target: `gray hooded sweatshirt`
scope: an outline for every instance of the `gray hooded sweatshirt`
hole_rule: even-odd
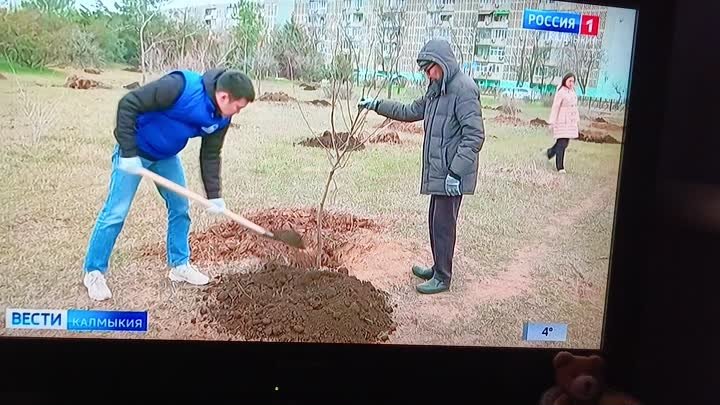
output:
[[[418,54],[417,61],[431,61],[439,65],[444,72],[441,81],[432,81],[424,96],[409,104],[386,100],[380,100],[375,109],[378,114],[398,121],[411,122],[423,120],[424,128],[423,162],[422,167],[421,194],[447,195],[445,189],[446,176],[451,173],[461,179],[461,190],[463,194],[474,194],[477,182],[479,153],[484,141],[484,128],[478,87],[470,77],[460,71],[457,61],[448,42],[443,40],[430,40]]]

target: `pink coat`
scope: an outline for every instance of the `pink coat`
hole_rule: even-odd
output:
[[[555,139],[565,138],[572,139],[578,138],[579,134],[578,124],[579,120],[579,113],[577,103],[577,96],[575,91],[563,86],[556,92],[551,110],[550,116],[548,121],[550,125]]]

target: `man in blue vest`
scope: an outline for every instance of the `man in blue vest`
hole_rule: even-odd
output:
[[[101,301],[111,298],[112,294],[107,285],[105,275],[113,248],[124,223],[141,179],[137,171],[143,167],[182,186],[186,184],[184,171],[179,155],[191,138],[201,136],[200,165],[206,196],[215,205],[207,211],[221,215],[225,208],[221,193],[221,150],[231,117],[239,112],[255,99],[255,92],[251,80],[241,72],[223,69],[214,69],[202,74],[190,71],[175,71],[128,93],[119,101],[116,126],[114,133],[117,143],[114,150],[108,195],[91,234],[84,263],[84,283],[91,299]],[[189,232],[190,228],[189,206],[188,199],[158,186],[158,191],[165,201],[168,214],[167,243],[167,260],[170,267],[169,278],[173,281],[182,281],[197,285],[208,284],[209,278],[190,264]]]

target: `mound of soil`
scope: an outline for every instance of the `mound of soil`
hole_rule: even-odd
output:
[[[86,73],[98,75],[102,73],[103,72],[99,69],[95,68],[85,68],[83,71]]]
[[[296,100],[283,92],[266,92],[258,99],[261,101],[282,102],[286,102],[292,101]]]
[[[391,121],[384,129],[400,132],[410,133],[417,134],[424,134],[423,128],[415,123],[411,123],[396,121]],[[382,127],[384,123],[379,125]]]
[[[262,237],[234,222],[228,222],[216,224],[201,232],[190,233],[191,261],[200,264],[211,264],[235,262],[254,257],[270,261],[277,261],[297,268],[309,268],[314,267],[317,249],[316,236],[317,222],[316,209],[269,209],[261,212],[251,213],[245,217],[251,221],[267,229],[274,230],[292,229],[300,234],[306,247],[302,252],[281,242]],[[325,212],[323,218],[323,243],[322,266],[334,269],[341,269],[341,256],[337,251],[346,244],[350,236],[359,229],[379,230],[379,226],[369,219],[361,219],[348,214],[338,214]],[[166,247],[163,243],[146,247],[143,252],[143,256],[165,257]]]
[[[400,144],[401,142],[400,138],[397,132],[393,131],[389,131],[384,133],[375,136],[368,141],[371,143],[381,143]]]
[[[548,122],[543,119],[539,118],[536,118],[530,121],[530,123],[531,126],[548,126],[549,124]]]
[[[600,131],[596,131],[591,129],[580,130],[579,136],[579,140],[586,142],[595,143],[614,144],[618,144],[620,143],[617,139],[610,135],[606,133]]]
[[[332,105],[331,103],[325,100],[321,100],[317,99],[315,100],[307,101],[308,104],[312,104],[312,105],[324,107],[328,107]]]
[[[0,73],[0,80],[7,80],[7,78],[3,75]]]
[[[141,69],[138,67],[127,67],[122,69],[124,71],[125,71],[137,73],[142,73]]]
[[[111,89],[112,87],[110,86],[95,80],[81,78],[76,75],[72,75],[66,79],[64,86],[73,89],[80,89],[84,90],[96,88]]]
[[[136,81],[125,85],[123,87],[126,89],[132,90],[133,89],[139,88],[140,86],[139,82]]]
[[[500,124],[518,126],[524,125],[525,123],[522,119],[507,115],[501,114],[491,119],[494,122]]]
[[[302,83],[298,86],[300,87],[304,90],[308,91],[312,91],[317,90],[317,86],[310,85],[308,84]]]
[[[516,107],[512,107],[507,105],[501,105],[494,108],[493,107],[494,110],[502,112],[503,114],[512,115],[513,115],[513,111],[516,114],[522,112],[520,108]]]
[[[387,302],[387,295],[373,287],[370,283],[344,274],[312,270],[300,270],[275,264],[268,264],[258,271],[247,274],[224,274],[220,280],[205,290],[207,296],[201,299],[206,302],[199,310],[199,322],[206,328],[216,328],[225,333],[229,333],[250,340],[266,340],[286,342],[371,343],[387,340],[395,328],[391,318],[392,309]],[[196,324],[197,318],[190,321]]]
[[[598,117],[594,119],[593,122],[602,123],[608,123],[608,121],[601,117]]]
[[[590,125],[592,128],[596,128],[601,130],[610,131],[622,131],[624,127],[609,122],[604,120],[601,122],[596,120],[592,122],[591,121]]]
[[[298,143],[301,145],[308,147],[312,147],[333,148],[333,139],[332,132],[327,130],[319,137],[309,138]],[[335,143],[341,145],[348,144],[343,147],[352,150],[363,150],[365,147],[357,137],[346,132],[336,132]]]

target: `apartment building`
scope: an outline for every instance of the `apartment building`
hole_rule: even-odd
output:
[[[172,8],[168,11],[177,18],[183,18],[186,12],[188,18],[202,22],[213,31],[218,32],[223,32],[232,28],[235,23],[233,16],[234,10],[237,6],[236,2],[228,0],[210,4],[202,5],[196,5],[180,8]],[[266,27],[272,30],[275,26],[279,0],[250,0],[261,5],[263,19]]]
[[[417,71],[415,59],[418,51],[430,38],[444,38],[451,43],[463,70],[472,76],[481,86],[496,87],[514,87],[521,74],[526,85],[532,75],[533,84],[545,83],[549,88],[558,83],[563,74],[571,68],[566,50],[580,40],[582,49],[590,49],[599,56],[609,42],[603,40],[607,26],[607,7],[545,0],[295,0],[292,19],[308,28],[319,43],[318,48],[329,62],[336,45],[337,32],[332,27],[339,27],[342,33],[340,37],[352,44],[362,62],[377,60],[378,50],[382,49],[387,57],[401,48],[398,70],[409,78]],[[524,9],[536,9],[569,11],[600,16],[600,25],[597,37],[584,37],[573,34],[526,30],[521,27]],[[592,66],[588,79],[588,88],[594,88],[599,85],[603,63],[595,62]],[[542,61],[532,63],[534,72],[528,72],[529,64],[522,64],[535,49],[544,51]],[[383,33],[383,29],[396,34]]]

